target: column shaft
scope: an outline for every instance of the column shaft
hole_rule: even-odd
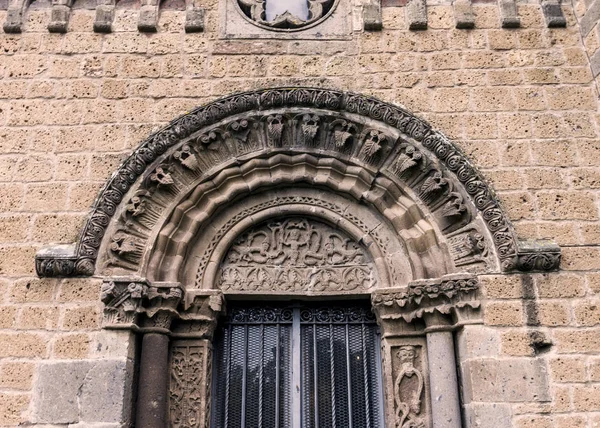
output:
[[[448,331],[442,331],[440,332],[431,332],[427,333],[427,351],[428,357],[431,401],[433,428],[461,428],[461,420],[459,394],[455,360],[454,343],[452,333]]]
[[[167,335],[156,333],[147,333],[143,335],[141,357],[136,419],[136,427],[145,428],[163,428],[167,426],[168,386],[169,378],[168,355],[169,339]]]

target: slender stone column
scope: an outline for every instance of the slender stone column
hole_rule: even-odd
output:
[[[461,428],[461,417],[457,375],[456,368],[453,336],[451,331],[433,331],[426,334],[430,385],[432,419],[434,428]]]
[[[153,428],[163,428],[167,426],[167,417],[169,370],[168,363],[169,338],[166,334],[150,332],[143,335],[142,344],[139,385],[137,405],[136,422],[136,427]]]

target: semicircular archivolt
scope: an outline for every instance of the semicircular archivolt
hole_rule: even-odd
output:
[[[40,275],[89,275],[94,273],[99,252],[108,245],[117,253],[141,259],[147,257],[151,247],[138,248],[135,235],[145,231],[120,230],[105,238],[107,229],[128,227],[122,215],[139,216],[150,200],[154,206],[174,207],[173,202],[189,192],[193,184],[195,192],[202,192],[203,186],[218,178],[218,172],[236,165],[252,168],[251,159],[269,158],[276,159],[276,155],[307,153],[332,162],[339,161],[357,169],[356,177],[369,176],[371,183],[362,198],[377,202],[378,198],[403,198],[413,200],[420,209],[431,214],[433,225],[442,232],[450,247],[464,259],[475,255],[487,241],[487,250],[494,263],[486,262],[486,270],[539,269],[546,270],[556,268],[560,254],[556,247],[534,246],[525,250],[519,247],[513,228],[491,190],[473,166],[451,142],[424,122],[398,107],[352,93],[309,88],[287,89],[265,90],[236,95],[203,106],[174,121],[167,127],[149,137],[114,174],[96,201],[88,221],[75,248],[46,249],[37,254],[36,267]],[[474,226],[467,235],[453,240],[454,235],[470,225]],[[170,217],[172,213],[163,211],[155,221]],[[384,187],[400,189],[395,195]]]

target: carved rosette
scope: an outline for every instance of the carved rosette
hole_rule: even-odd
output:
[[[349,292],[358,293],[368,291],[376,285],[375,270],[366,251],[354,240],[340,231],[318,221],[298,217],[281,220],[274,220],[247,231],[229,249],[222,265],[218,282],[219,288],[225,292],[292,292],[306,293]]]
[[[66,276],[93,275],[101,247],[106,249],[105,264],[119,268],[127,275],[136,273],[143,259],[142,254],[154,244],[149,240],[160,216],[168,216],[171,203],[192,185],[200,185],[227,165],[246,161],[254,157],[276,156],[283,152],[305,153],[330,158],[389,178],[418,198],[423,207],[431,211],[443,234],[454,237],[457,230],[478,229],[485,242],[481,242],[493,256],[477,261],[478,270],[494,271],[498,265],[504,270],[551,270],[559,268],[560,255],[555,245],[537,244],[535,251],[519,246],[514,230],[493,192],[459,149],[440,133],[431,130],[428,124],[398,107],[352,93],[309,88],[263,90],[231,96],[198,108],[172,122],[165,128],[151,135],[123,164],[110,179],[97,200],[75,248],[68,255],[55,247],[41,251],[36,258],[36,268],[39,276]],[[467,257],[459,255],[455,265],[466,266]],[[107,240],[104,236],[111,223],[111,235]],[[474,228],[475,220],[482,224]]]

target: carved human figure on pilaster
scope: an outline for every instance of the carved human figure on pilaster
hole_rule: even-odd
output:
[[[423,420],[418,416],[421,412],[421,397],[424,387],[424,379],[422,373],[415,366],[415,360],[417,356],[417,347],[410,345],[406,345],[400,347],[396,352],[398,370],[394,383],[395,423],[395,428],[422,428],[425,426]]]

